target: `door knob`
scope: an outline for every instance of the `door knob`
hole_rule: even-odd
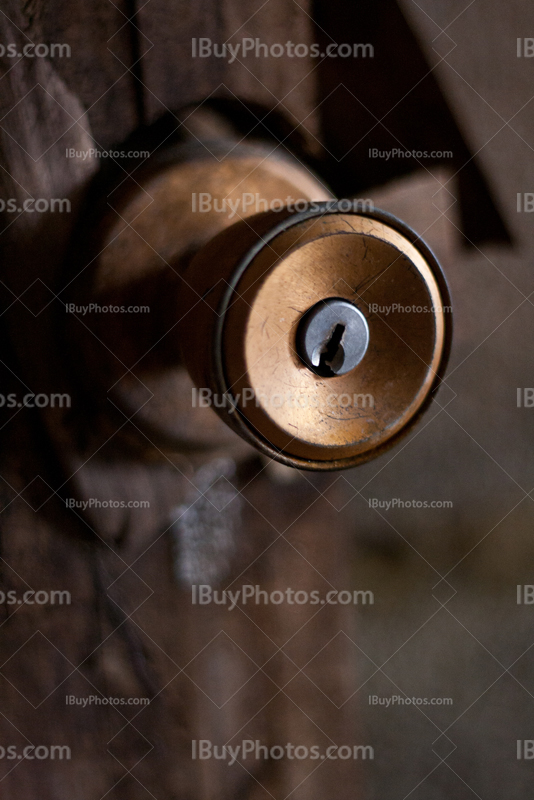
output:
[[[446,282],[434,255],[415,233],[391,215],[356,201],[336,201],[315,175],[290,157],[264,145],[221,141],[180,144],[146,166],[107,197],[103,211],[98,211],[84,253],[84,267],[72,285],[67,335],[95,397],[106,398],[158,447],[208,446],[224,439],[217,419],[259,450],[290,466],[327,471],[352,466],[383,452],[409,430],[428,405],[443,376],[450,344],[452,315]]]

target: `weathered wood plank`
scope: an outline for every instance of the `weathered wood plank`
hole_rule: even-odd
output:
[[[316,146],[317,125],[314,110],[316,105],[314,69],[316,64],[312,58],[289,56],[285,45],[288,41],[308,47],[313,43],[313,30],[308,3],[288,3],[283,0],[255,0],[251,3],[234,0],[222,3],[205,0],[200,4],[183,3],[178,13],[176,5],[168,0],[153,0],[139,11],[141,33],[155,43],[143,60],[143,79],[146,86],[146,100],[149,119],[155,119],[167,110],[172,112],[190,103],[200,103],[209,97],[225,97],[243,103],[257,104],[258,122],[273,108],[307,136],[310,144]],[[234,51],[227,50],[224,57],[204,56],[200,53],[216,52],[223,54],[223,45],[230,45]],[[276,44],[275,55],[264,55],[269,52]],[[199,41],[205,39],[203,51]],[[248,50],[243,58],[243,45]]]

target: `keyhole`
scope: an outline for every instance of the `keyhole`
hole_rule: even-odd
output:
[[[369,331],[365,317],[356,306],[341,298],[327,298],[318,302],[303,315],[297,328],[296,343],[297,353],[306,366],[317,375],[324,378],[330,378],[343,375],[354,369],[360,362],[366,353],[369,341]]]
[[[336,375],[338,370],[342,365],[344,360],[344,350],[341,344],[341,341],[345,332],[345,325],[338,323],[334,328],[329,337],[323,345],[319,355],[318,373],[325,377],[332,377]]]

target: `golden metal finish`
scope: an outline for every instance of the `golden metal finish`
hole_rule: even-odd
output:
[[[351,466],[380,452],[406,430],[425,405],[442,372],[450,333],[449,297],[438,267],[427,248],[419,248],[384,215],[329,213],[325,207],[324,212],[296,222],[269,239],[253,256],[240,262],[235,240],[237,230],[221,234],[193,260],[184,277],[205,300],[193,326],[207,331],[192,358],[185,357],[197,385],[209,386],[217,398],[228,397],[222,411],[241,434],[277,459],[301,468],[330,469]],[[297,354],[296,332],[303,315],[320,300],[332,297],[344,298],[357,306],[367,319],[370,335],[369,348],[359,365],[345,375],[322,379],[306,366]],[[267,238],[261,229],[278,222],[272,219],[258,220],[258,241]],[[191,341],[194,332],[186,317],[183,324],[184,341]],[[214,281],[208,278],[210,266],[218,261],[222,265]],[[232,266],[223,254],[236,253]]]
[[[227,143],[220,154],[212,143],[208,149],[197,142],[178,146],[149,167],[135,172],[135,180],[106,195],[101,214],[90,231],[90,240],[83,254],[80,279],[76,281],[70,301],[79,306],[123,307],[148,305],[148,314],[85,314],[80,321],[68,318],[67,344],[73,347],[73,362],[90,395],[101,401],[106,414],[115,413],[119,423],[131,417],[140,441],[164,450],[192,451],[217,447],[246,449],[212,409],[192,405],[193,383],[181,361],[177,321],[184,312],[178,309],[181,291],[179,279],[184,264],[217,233],[267,207],[283,207],[287,201],[329,200],[332,196],[317,179],[294,160],[273,153],[273,147]],[[211,210],[202,210],[200,194],[210,198]],[[199,315],[199,297],[194,295],[192,317]],[[195,351],[197,335],[185,347]],[[211,274],[215,275],[217,265],[210,265]]]

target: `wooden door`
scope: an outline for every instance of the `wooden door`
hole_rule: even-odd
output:
[[[312,475],[270,464],[253,452],[166,452],[137,428],[136,420],[94,403],[77,382],[62,334],[69,269],[74,258],[83,260],[80,232],[91,213],[86,200],[102,174],[134,175],[145,155],[124,158],[107,152],[161,152],[188,124],[188,108],[200,104],[225,110],[242,132],[294,153],[341,195],[369,194],[425,227],[447,266],[458,254],[459,230],[476,247],[487,241],[509,243],[509,224],[483,167],[434,75],[422,20],[407,22],[398,4],[312,0],[173,0],[93,0],[77,6],[61,0],[4,1],[0,16],[3,45],[0,76],[2,350],[1,582],[3,618],[0,629],[0,796],[40,800],[279,798],[370,798],[374,780],[396,798],[385,723],[365,724],[366,685],[388,655],[378,647],[377,662],[362,644],[362,627],[378,625],[372,602],[394,571],[396,553],[385,522],[362,537],[357,503],[369,501],[366,480]],[[437,210],[427,219],[430,185],[405,176],[421,168],[417,160],[372,160],[368,150],[396,148],[453,152],[453,158],[437,154],[424,166],[431,179],[458,170],[456,228]],[[239,58],[192,55],[201,39],[212,44],[254,42],[254,49]],[[310,49],[348,42],[372,47],[349,58],[313,58]],[[330,591],[357,594],[352,603],[321,603]],[[207,586],[223,603],[199,603],[199,586]],[[321,598],[317,603],[288,601],[287,590]],[[346,747],[351,757],[322,758],[329,747]],[[215,748],[225,758],[200,758],[200,747]],[[226,593],[254,592],[233,607]],[[251,753],[230,754],[245,741],[254,743]],[[288,54],[287,41],[301,45],[302,57]],[[306,757],[288,756],[288,743]]]

